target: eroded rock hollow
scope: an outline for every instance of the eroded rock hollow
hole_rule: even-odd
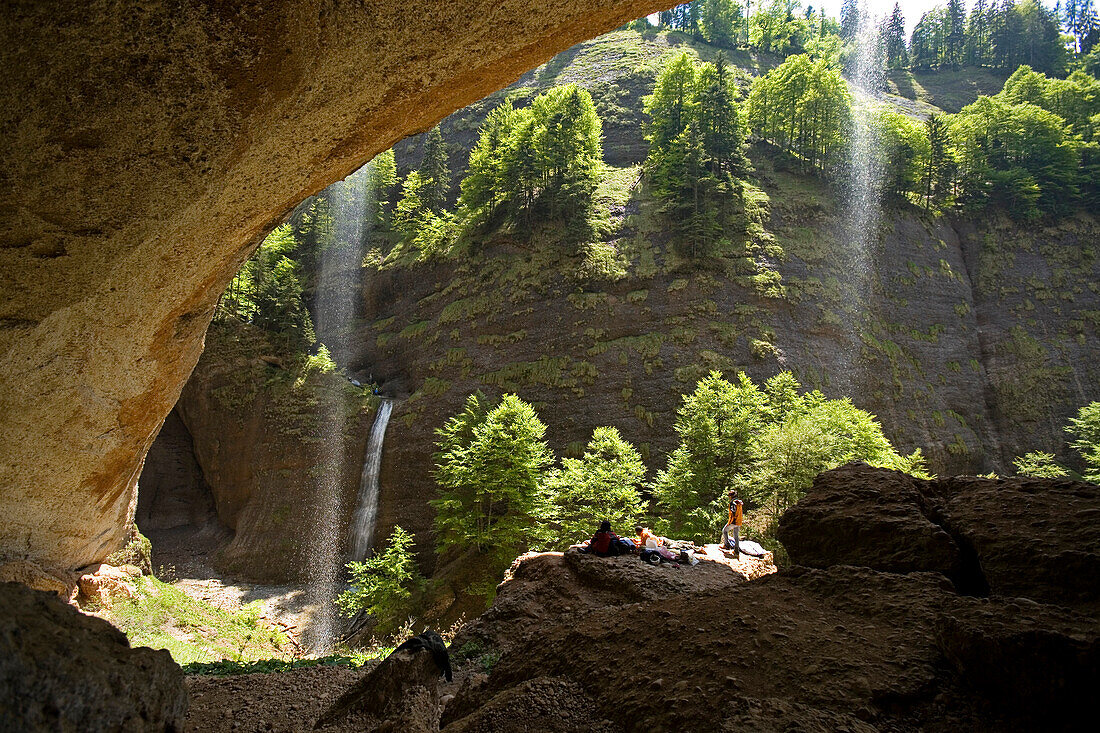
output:
[[[0,19],[0,64],[5,70],[0,151],[0,414],[1,557],[26,558],[48,566],[72,569],[100,560],[122,543],[136,508],[136,481],[146,452],[194,366],[218,295],[257,243],[298,201],[347,174],[408,133],[422,131],[448,113],[516,79],[521,73],[580,40],[670,4],[666,0],[479,0],[355,3],[281,0],[264,3],[24,3],[6,7]]]

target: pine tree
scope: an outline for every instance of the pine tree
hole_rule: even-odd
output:
[[[736,99],[737,92],[724,54],[718,53],[713,64],[704,64],[696,79],[697,111],[705,156],[712,173],[718,175],[724,172],[737,176],[743,173],[747,165],[743,149],[747,132]]]
[[[423,185],[420,196],[424,206],[435,214],[441,214],[445,208],[450,188],[451,179],[446,148],[439,126],[435,126],[426,134],[423,144],[423,155],[419,171]]]
[[[935,41],[935,16],[930,12],[925,12],[916,25],[911,36],[909,53],[911,65],[915,68],[926,69],[939,64],[938,51]]]
[[[932,113],[925,121],[926,132],[929,143],[929,153],[923,173],[925,208],[930,210],[934,204],[938,206],[945,198],[950,168],[950,164],[948,147],[949,143],[948,127],[942,114]]]
[[[860,10],[858,4],[858,0],[843,0],[840,13],[840,34],[841,38],[847,41],[854,41],[859,34],[860,18]]]
[[[662,151],[684,130],[695,114],[694,106],[695,78],[695,63],[687,53],[682,53],[664,65],[656,81],[653,93],[644,99],[644,110],[649,119],[645,127],[646,136],[652,150]]]
[[[567,239],[580,242],[588,236],[595,189],[602,169],[601,124],[590,94],[575,85],[554,88],[538,96],[529,107],[517,110],[506,104],[490,114],[481,128],[479,141],[470,155],[467,177],[462,181],[459,218],[468,226],[482,225],[496,220],[511,223],[518,233],[529,232],[537,210],[545,219],[563,225]]]
[[[964,55],[967,64],[975,66],[983,66],[991,63],[992,53],[990,42],[990,10],[987,0],[976,0],[969,17],[966,30],[966,41]]]
[[[905,21],[899,3],[895,3],[894,9],[884,26],[884,40],[883,44],[886,56],[887,65],[891,68],[903,68],[907,63],[907,56],[905,38]]]
[[[962,0],[948,0],[946,10],[946,35],[945,60],[946,64],[954,68],[959,66],[962,60],[965,38],[965,10]]]
[[[1014,69],[1021,63],[1022,53],[1023,29],[1021,17],[1014,0],[1002,0],[993,13],[991,19],[991,40],[995,67],[1006,69]]]
[[[1094,401],[1081,408],[1076,417],[1070,419],[1070,424],[1065,428],[1066,432],[1077,438],[1069,444],[1081,455],[1085,465],[1083,476],[1087,481],[1100,484],[1100,402]]]
[[[397,179],[394,151],[390,149],[376,156],[369,165],[367,182],[368,190],[368,202],[371,207],[370,222],[378,228],[384,230],[389,229],[391,224],[390,217],[392,210],[392,198],[395,191]]]
[[[699,22],[702,36],[708,42],[716,45],[729,46],[734,45],[737,35],[736,21],[739,20],[740,7],[732,0],[702,0]]]
[[[430,502],[437,511],[435,527],[439,553],[462,552],[473,549],[492,558],[497,570],[503,570],[517,554],[541,544],[544,524],[550,512],[544,489],[544,472],[552,457],[543,439],[546,428],[531,406],[513,394],[505,394],[496,408],[488,409],[479,395],[470,395],[462,413],[450,419],[438,432],[435,477],[441,488],[440,497]]]
[[[337,605],[345,616],[352,617],[365,610],[376,623],[375,631],[382,637],[397,630],[416,610],[415,602],[416,596],[426,585],[426,581],[418,569],[412,549],[413,539],[412,535],[399,526],[395,526],[384,550],[377,555],[362,562],[352,562],[347,565],[351,578],[351,588],[341,594],[336,600]]]

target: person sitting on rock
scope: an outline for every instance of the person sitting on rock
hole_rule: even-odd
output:
[[[731,489],[729,493],[729,511],[728,520],[722,531],[720,547],[724,550],[732,550],[735,559],[739,559],[740,551],[739,547],[740,531],[743,521],[743,502],[738,498],[735,490]]]
[[[617,556],[624,553],[624,542],[633,547],[633,543],[628,540],[624,540],[611,531],[610,521],[604,520],[590,542],[587,551],[601,557]]]
[[[651,539],[655,542],[655,546],[661,546],[663,543],[663,538],[655,534],[651,530],[640,525],[635,525],[635,531],[638,537],[635,542],[638,548],[647,548],[647,541]]]

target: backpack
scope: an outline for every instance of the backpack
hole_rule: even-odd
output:
[[[597,531],[593,537],[590,544],[590,550],[598,555],[603,556],[610,554],[612,538],[612,533]]]

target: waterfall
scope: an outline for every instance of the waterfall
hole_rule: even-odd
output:
[[[307,558],[309,577],[307,593],[313,611],[310,624],[305,630],[305,641],[310,653],[327,654],[335,639],[337,626],[335,600],[343,570],[341,551],[343,539],[340,523],[343,512],[343,479],[346,473],[348,413],[345,396],[333,393],[321,408],[323,432],[320,436],[323,450],[314,490],[313,505],[316,511],[312,523]],[[351,336],[360,290],[360,273],[364,244],[364,223],[371,221],[367,189],[368,168],[364,167],[343,181],[330,187],[322,194],[329,204],[333,219],[332,239],[322,245],[320,274],[315,313],[315,328],[318,340],[325,345],[338,368],[345,369],[353,354]]]
[[[350,528],[349,560],[360,561],[365,559],[373,544],[379,494],[379,477],[384,437],[394,404],[393,400],[385,399],[380,404],[371,429],[362,470],[356,510]]]
[[[851,78],[853,97],[853,128],[850,141],[843,236],[845,244],[846,267],[851,308],[846,319],[850,330],[840,370],[840,383],[850,396],[858,387],[856,363],[861,349],[859,330],[869,310],[874,271],[873,256],[879,237],[883,167],[880,144],[872,117],[873,106],[883,84],[883,61],[879,20],[864,5],[860,11],[859,33],[856,41],[858,50]]]

